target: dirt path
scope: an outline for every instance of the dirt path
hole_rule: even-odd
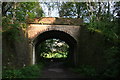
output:
[[[72,72],[66,68],[64,67],[62,66],[64,66],[63,63],[59,63],[61,62],[57,63],[51,63],[46,66],[43,70],[42,73],[41,78],[80,78],[80,75],[77,74]]]

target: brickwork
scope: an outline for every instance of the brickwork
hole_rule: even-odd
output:
[[[28,28],[28,33],[27,31],[28,35],[28,38],[32,40],[33,40],[39,35],[44,32],[52,30],[55,30],[62,31],[70,35],[77,41],[77,37],[80,35],[78,34],[80,29],[80,26],[76,26],[72,25],[73,26],[69,25],[48,25],[34,24],[30,24]],[[59,35],[58,34],[58,36],[59,36]]]
[[[57,31],[64,32],[65,34],[71,36],[75,41],[77,43],[78,43],[78,39],[80,31],[79,33],[79,31],[81,27],[79,26],[83,23],[81,19],[64,18],[53,18],[49,17],[47,18],[37,18],[32,21],[32,20],[28,22],[29,26],[28,25],[27,31],[29,42],[30,43],[29,45],[29,53],[35,55],[35,53],[34,48],[36,44],[35,45],[34,41],[37,37],[43,33],[47,32],[48,31],[54,31],[52,30]],[[72,52],[71,55],[72,53],[74,58],[76,55],[74,57],[74,53],[78,54],[77,53],[76,51],[77,47],[78,46],[73,45],[73,42],[69,39],[68,41],[70,42],[68,42],[71,46],[71,47],[75,46],[76,48],[73,50],[70,51]],[[33,60],[30,62],[34,64],[34,61],[36,60]],[[60,35],[55,35],[57,36],[64,35],[64,34],[58,34]],[[31,54],[31,59],[33,59],[33,57]],[[46,36],[43,36],[44,39]],[[68,37],[66,37],[64,36],[66,38],[70,38]],[[73,60],[73,62],[75,61],[77,60]],[[58,37],[61,38],[63,37],[63,36],[62,37]],[[50,35],[49,33],[48,36]],[[32,45],[30,45],[31,44],[32,42]],[[52,34],[54,35],[56,34]]]
[[[60,36],[61,37],[57,37],[61,39],[63,37],[65,38],[63,40],[67,41],[68,39],[68,44],[69,42],[71,48],[70,53],[73,58],[68,59],[71,60],[73,60],[73,63],[76,64],[82,65],[83,64],[91,65],[99,67],[103,67],[102,66],[104,62],[103,57],[101,53],[103,53],[103,49],[104,41],[103,36],[98,33],[91,34],[88,29],[84,26],[82,26],[83,23],[81,19],[62,18],[53,18],[50,17],[46,18],[37,18],[33,20],[29,20],[29,25],[27,29],[27,33],[29,41],[29,55],[31,55],[31,64],[35,64],[34,56],[36,55],[35,51],[36,43],[40,42],[37,40],[39,42],[34,42],[35,40],[36,38],[41,39],[47,37],[45,36],[55,35],[54,37]],[[68,37],[72,37],[76,42],[76,45],[74,45],[73,41],[71,41],[72,39]],[[55,33],[57,34],[52,33],[53,29],[54,31],[58,31],[59,34]],[[41,37],[43,38],[37,38],[40,37],[42,33],[43,34],[43,33],[47,34]],[[51,31],[52,34],[46,33],[50,31]],[[60,35],[59,30],[60,32],[64,32],[64,34],[62,33]],[[67,36],[63,36],[66,35],[69,35]]]

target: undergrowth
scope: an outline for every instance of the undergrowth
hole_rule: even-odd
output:
[[[35,64],[35,65],[24,67],[20,69],[11,69],[3,70],[2,76],[4,80],[4,78],[9,78],[11,78],[9,79],[16,78],[39,78],[41,74],[41,69],[42,71],[43,65],[41,64]]]

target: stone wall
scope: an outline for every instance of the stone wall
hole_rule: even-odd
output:
[[[99,33],[95,32],[91,32],[84,26],[82,26],[80,32],[79,41],[79,45],[78,43],[79,48],[78,53],[79,51],[78,58],[78,64],[80,65],[84,64],[86,65],[90,65],[96,67],[98,69],[103,68],[103,65],[105,65],[104,54],[103,52],[105,44],[103,35],[102,35]]]
[[[66,43],[67,41],[69,45],[71,45],[71,47],[75,45],[72,45],[74,42],[74,41],[72,42],[71,36],[75,41],[76,43],[77,42],[79,34],[79,30],[80,26],[68,25],[48,25],[34,24],[30,24],[27,30],[28,37],[30,45],[29,44],[29,49],[31,49],[33,50],[31,50],[28,52],[32,55],[33,53],[34,52],[35,52],[33,49],[34,48],[38,41],[37,39],[39,35],[43,34],[44,33],[45,34],[46,32],[46,35],[42,36],[42,39],[52,36],[51,37],[54,35],[55,38],[58,38],[62,40],[62,39],[66,41]],[[51,33],[48,32],[52,31],[51,32]],[[32,58],[34,57],[31,56],[31,57]],[[73,52],[72,54],[74,54]],[[56,35],[57,34],[59,35]],[[69,36],[66,36],[67,35]]]
[[[2,54],[2,58],[3,66],[10,68],[19,68],[30,64],[29,61],[30,63],[29,59],[30,60],[28,52],[28,42],[26,37],[25,36],[24,32],[22,30],[18,31],[20,32],[17,37],[16,39],[10,39],[11,35],[10,37],[9,33],[5,32],[3,33],[2,38],[2,52],[3,50]]]

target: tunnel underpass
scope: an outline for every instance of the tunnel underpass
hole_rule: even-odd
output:
[[[35,60],[34,61],[36,64],[42,62],[44,62],[50,64],[50,63],[54,64],[61,63],[68,66],[69,65],[74,65],[75,63],[75,56],[76,56],[74,52],[76,48],[76,43],[77,43],[75,39],[73,37],[66,33],[62,31],[56,30],[49,30],[51,31],[47,31],[42,33],[36,37],[34,41],[35,50],[34,54],[35,52],[34,58]],[[39,49],[40,51],[39,45],[43,43],[44,41],[49,40],[51,39],[53,40],[57,39],[56,40],[64,42],[69,46],[67,56],[66,54],[66,58],[63,57],[59,58],[54,57],[48,58],[46,58],[42,56],[40,56]]]

